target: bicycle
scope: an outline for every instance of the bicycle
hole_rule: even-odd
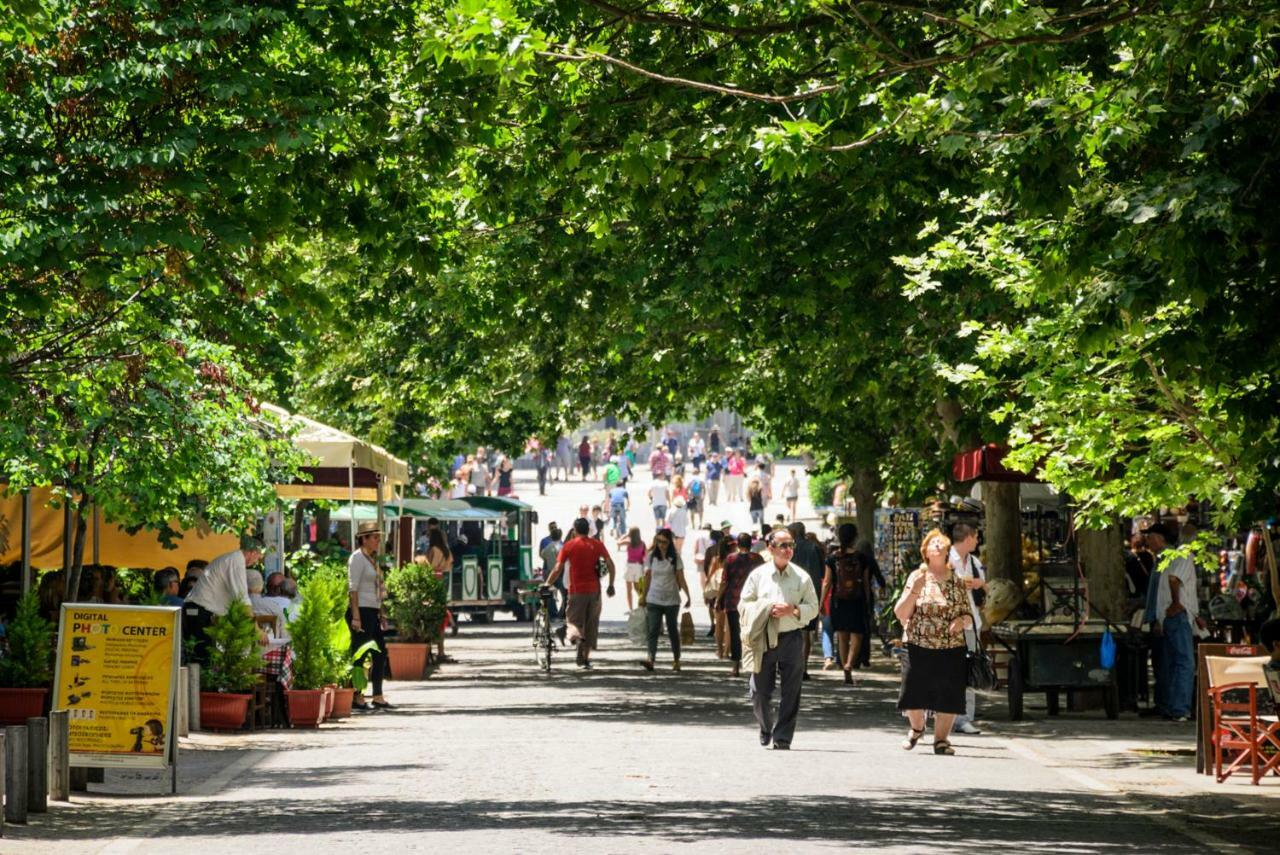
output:
[[[555,595],[554,589],[540,584],[536,589],[529,591],[531,595],[536,594],[537,600],[533,621],[532,643],[535,651],[535,660],[541,671],[549,673],[551,668],[551,654],[556,648],[552,627],[552,612]]]

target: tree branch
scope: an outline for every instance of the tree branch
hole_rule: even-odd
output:
[[[847,144],[821,147],[821,150],[831,152],[845,152],[864,147],[873,143],[884,136],[905,117],[910,109],[904,108],[891,122],[869,136]]]
[[[618,67],[644,77],[664,83],[734,97],[774,104],[784,104],[808,100],[840,89],[839,84],[829,84],[791,95],[778,95],[754,92],[727,85],[714,84],[690,79],[663,75],[635,65],[610,55],[594,52],[573,54],[539,51],[537,55],[554,61],[571,62],[601,62]]]
[[[643,11],[643,6],[629,10],[604,0],[583,0],[588,4],[632,22],[639,22],[746,37],[766,36],[789,32],[798,32],[822,23],[829,23],[830,19],[824,15],[815,15],[790,21],[751,25],[724,24],[668,13]]]

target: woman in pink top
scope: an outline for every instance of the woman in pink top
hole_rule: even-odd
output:
[[[633,609],[633,592],[636,584],[644,575],[644,562],[647,549],[641,537],[639,528],[631,527],[627,536],[618,540],[617,547],[626,549],[626,568],[624,577],[628,610]]]
[[[726,477],[727,501],[741,501],[743,497],[744,474],[746,467],[745,459],[741,453],[732,452],[726,466]]]

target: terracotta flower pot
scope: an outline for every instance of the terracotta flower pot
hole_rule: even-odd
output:
[[[236,731],[244,729],[253,695],[215,692],[200,692],[200,722],[202,730],[229,731]]]
[[[424,679],[430,648],[429,644],[421,643],[389,642],[386,646],[391,675],[390,679],[398,681],[415,681]]]
[[[0,726],[25,725],[27,718],[43,716],[46,697],[50,691],[46,688],[2,688],[0,692]]]
[[[324,697],[324,710],[323,719],[327,720],[331,718],[333,714],[335,702],[335,698],[336,684],[328,684],[323,687]]]
[[[325,706],[325,694],[322,688],[312,690],[286,690],[287,712],[290,725],[296,728],[318,728],[322,720]]]
[[[337,687],[334,692],[334,703],[332,712],[330,717],[335,720],[344,719],[350,717],[351,713],[355,690],[349,687]]]

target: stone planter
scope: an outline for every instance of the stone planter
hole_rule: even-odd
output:
[[[253,695],[247,694],[212,692],[200,692],[200,724],[202,730],[227,731],[238,731],[244,729]]]
[[[322,688],[312,690],[286,690],[287,717],[291,726],[297,728],[318,728],[322,720],[325,707],[325,694]]]
[[[2,688],[0,692],[0,726],[25,725],[29,717],[38,717],[44,714],[45,701],[49,691],[47,688]]]
[[[389,679],[399,681],[418,681],[426,678],[430,645],[423,643],[389,642],[386,646],[391,675]]]

